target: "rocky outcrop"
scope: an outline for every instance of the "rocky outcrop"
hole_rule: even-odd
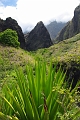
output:
[[[74,16],[72,20],[68,22],[66,26],[64,27],[56,38],[57,42],[58,42],[65,39],[72,37],[80,32],[80,5],[76,7],[74,11]]]
[[[18,35],[18,41],[20,42],[20,46],[21,48],[25,48],[25,42],[24,35],[21,28],[18,24],[16,20],[15,20],[10,17],[9,18],[5,18],[7,19],[5,20],[0,19],[0,32],[1,32],[7,29],[11,29],[16,31]]]
[[[31,32],[26,35],[25,34],[26,48],[28,51],[34,51],[41,48],[47,48],[52,45],[52,42],[49,34],[47,30],[42,21],[38,22],[37,24]]]
[[[74,33],[79,33],[80,31],[80,5],[77,7],[76,8],[74,12],[74,17],[72,21],[73,21],[74,25]]]

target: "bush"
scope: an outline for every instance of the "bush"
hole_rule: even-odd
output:
[[[18,41],[18,37],[17,32],[11,29],[6,29],[6,30],[0,33],[0,43],[2,43],[2,44],[11,46],[15,47],[19,47],[20,43]]]

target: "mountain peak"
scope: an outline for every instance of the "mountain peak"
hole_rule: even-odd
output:
[[[42,48],[46,48],[52,45],[52,42],[49,34],[47,30],[42,21],[38,22],[34,28],[29,34],[25,36],[26,42],[26,48],[28,51],[32,51]]]
[[[70,38],[79,33],[80,33],[80,5],[76,7],[74,11],[74,15],[71,21],[70,20],[67,24],[61,31],[57,37],[56,40],[58,40],[58,42],[62,40]]]
[[[44,25],[42,21],[40,21],[36,24],[39,25]]]
[[[80,3],[75,9],[75,11],[80,11]]]

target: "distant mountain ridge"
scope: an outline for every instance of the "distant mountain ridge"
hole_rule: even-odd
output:
[[[47,48],[51,46],[54,42],[55,43],[62,41],[62,40],[70,38],[79,33],[80,33],[80,5],[76,7],[74,11],[74,16],[71,21],[70,20],[67,24],[65,23],[59,22],[59,23],[55,21],[51,22],[50,24],[45,27],[45,26],[42,21],[38,22],[36,26],[35,26],[33,30],[26,34],[23,34],[21,27],[18,25],[17,21],[13,19],[10,17],[5,20],[0,19],[0,32],[1,32],[7,29],[11,29],[16,31],[17,32],[20,44],[20,47],[29,51],[33,51],[41,48]],[[52,42],[53,39],[53,43]]]
[[[76,7],[74,11],[74,15],[71,21],[68,22],[66,26],[62,29],[58,36],[57,36],[55,41],[57,41],[58,42],[63,40],[66,39],[70,38],[79,33],[80,33],[80,5]]]
[[[42,21],[38,22],[37,24],[31,32],[24,34],[23,33],[22,29],[21,28],[18,24],[16,20],[15,20],[10,17],[9,17],[7,18],[5,19],[7,20],[0,19],[0,32],[2,32],[7,29],[11,29],[16,31],[18,35],[18,40],[20,43],[20,47],[29,51],[33,51],[41,48],[46,48],[52,45],[53,44],[50,37],[49,33]]]
[[[54,21],[52,22],[47,25],[46,26],[47,29],[49,33],[52,40],[56,38],[57,35],[62,29],[66,24],[65,22],[60,22]]]

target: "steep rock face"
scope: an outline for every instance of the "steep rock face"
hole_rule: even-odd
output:
[[[18,24],[16,20],[15,20],[10,17],[9,18],[5,18],[7,19],[5,20],[0,19],[0,32],[1,32],[7,29],[11,29],[16,31],[18,35],[19,40],[18,41],[20,42],[20,46],[21,48],[25,48],[25,42],[24,35],[21,28]]]
[[[29,33],[26,35],[25,34],[26,48],[28,51],[33,51],[38,49],[41,48],[46,48],[52,45],[52,42],[49,34],[47,30],[42,21],[38,22],[34,29]]]
[[[74,11],[74,16],[72,20],[68,22],[66,26],[64,27],[56,38],[56,39],[58,42],[65,39],[69,38],[79,33],[80,31],[80,5],[76,7]]]
[[[74,12],[74,17],[72,21],[73,21],[74,25],[74,31],[75,33],[79,33],[80,31],[80,5],[77,7],[76,8]]]

